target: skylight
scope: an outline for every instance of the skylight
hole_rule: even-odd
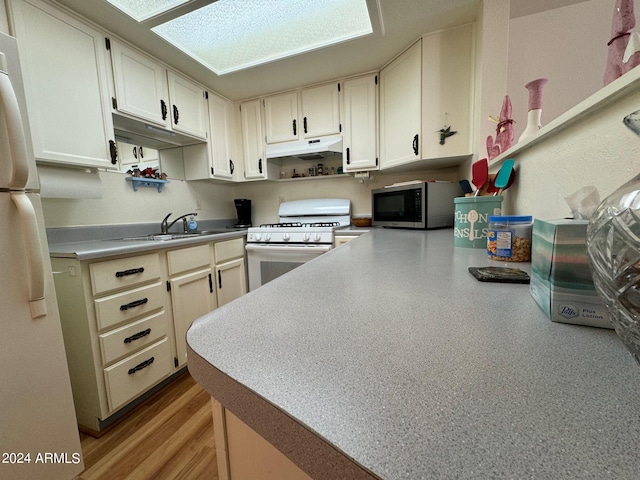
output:
[[[152,28],[154,32],[217,74],[221,75],[310,51],[363,36],[373,32],[365,0],[218,0],[218,1]]]
[[[189,0],[106,0],[110,3],[139,22],[143,21],[181,5],[191,1]]]

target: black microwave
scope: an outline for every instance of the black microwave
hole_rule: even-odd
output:
[[[454,199],[462,194],[458,183],[434,181],[422,181],[399,185],[393,185],[386,187],[372,190],[372,226],[420,229],[428,229],[448,227],[452,227],[454,220]]]

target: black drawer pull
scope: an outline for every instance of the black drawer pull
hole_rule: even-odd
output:
[[[128,374],[130,375],[151,365],[154,361],[154,357],[152,357],[147,360],[128,370]]]
[[[134,341],[144,337],[150,334],[151,333],[151,329],[149,328],[145,330],[144,330],[124,339],[124,343],[130,343]]]
[[[131,269],[123,271],[120,271],[116,272],[115,276],[119,278],[122,277],[132,275],[139,273],[143,273],[144,272],[144,268],[142,267],[138,267],[140,268]]]
[[[131,308],[137,307],[145,304],[148,302],[148,298],[142,298],[144,299],[137,300],[120,306],[120,311],[125,311]]]

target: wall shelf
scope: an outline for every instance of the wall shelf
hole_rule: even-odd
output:
[[[169,183],[169,180],[154,179],[150,178],[138,177],[126,177],[126,181],[132,182],[133,191],[137,191],[140,186],[147,187],[157,188],[159,194],[162,190],[164,184]]]

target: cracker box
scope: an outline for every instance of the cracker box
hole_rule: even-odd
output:
[[[551,321],[604,328],[614,328],[609,320],[606,308],[597,293],[593,284],[586,247],[586,232],[588,221],[568,219],[546,221],[535,219],[532,234],[532,241],[530,293]]]

